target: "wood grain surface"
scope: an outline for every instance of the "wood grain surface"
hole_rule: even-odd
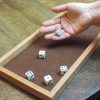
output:
[[[19,75],[25,78],[25,75],[24,75],[26,71],[31,70],[34,72],[35,76],[35,80],[31,81],[34,83],[46,89],[47,90],[51,91],[62,77],[59,72],[59,67],[62,65],[67,65],[69,70],[70,70],[71,67],[73,69],[78,65],[73,66],[76,61],[77,61],[77,65],[78,63],[79,61],[76,60],[84,53],[84,57],[86,54],[84,52],[86,49],[96,37],[100,31],[100,28],[98,27],[93,27],[95,26],[91,27],[85,31],[73,38],[63,40],[59,41],[55,41],[47,40],[44,39],[44,35],[39,38],[29,46],[13,59],[5,65],[4,64],[5,68],[6,68]],[[50,86],[45,86],[43,81],[43,77],[48,74],[52,76],[54,80],[54,83]],[[38,56],[38,51],[40,50],[42,49],[46,50],[46,55],[47,55],[45,59],[39,59]],[[88,52],[89,52],[89,50],[85,51]],[[84,58],[83,55],[82,58]],[[80,61],[82,62],[81,59]],[[66,80],[65,78],[64,80]]]
[[[58,0],[0,0],[0,57],[7,53],[9,51],[19,43],[41,26],[42,22],[48,19],[54,17],[52,16],[56,16],[55,15],[51,10],[50,8],[56,5],[71,2],[92,2],[93,0]],[[39,98],[34,98],[33,96],[18,88],[10,84],[8,83],[10,82],[5,81],[2,79],[0,79],[0,100],[36,100]]]

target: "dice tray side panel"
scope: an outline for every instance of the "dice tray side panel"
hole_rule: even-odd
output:
[[[0,67],[0,76],[15,84],[16,85],[17,85],[27,91],[43,99],[47,99],[48,100],[57,98],[62,91],[63,91],[65,87],[77,73],[81,67],[80,66],[86,58],[88,58],[91,53],[93,52],[96,47],[98,43],[100,38],[100,33],[96,38],[86,49],[82,54],[72,66],[69,70],[61,79],[56,85],[50,92],[45,89],[44,89],[37,85],[28,81],[16,74],[3,67]],[[26,48],[34,41],[40,36],[39,31],[38,29],[37,31],[30,36],[21,43],[16,47],[9,52],[1,58],[0,59],[0,65],[3,66],[11,60],[16,56],[22,51]],[[61,14],[62,15],[57,15],[59,16],[63,15]]]
[[[100,40],[100,32],[97,37],[96,37],[94,41],[92,41],[92,42],[82,54],[77,60],[71,67],[68,71],[61,79],[52,90],[51,92],[53,100],[56,100],[61,93],[63,92],[64,88],[66,88],[66,87],[71,81],[79,71],[80,70],[82,66],[85,62],[91,55],[99,44]]]

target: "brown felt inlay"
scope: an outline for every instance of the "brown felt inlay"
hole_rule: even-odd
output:
[[[95,27],[93,26],[86,31],[82,33],[76,37],[69,39],[68,39],[61,41],[57,41],[45,40],[43,37],[43,36],[36,41],[36,42],[31,45],[6,65],[6,68],[23,77],[24,77],[24,73],[29,70],[32,70],[35,74],[35,80],[33,82],[44,88],[48,90],[51,90],[61,78],[62,77],[58,72],[60,65],[67,65],[69,69],[71,66],[78,58],[97,35],[100,31],[100,29],[99,27]],[[49,86],[45,86],[43,82],[43,76],[50,74],[54,79],[54,84]],[[38,52],[41,49],[47,50],[46,51],[47,54],[46,59],[39,59],[38,56]]]

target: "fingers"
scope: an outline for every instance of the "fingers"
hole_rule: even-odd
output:
[[[40,33],[51,33],[55,31],[56,31],[57,28],[61,28],[61,25],[59,24],[55,24],[57,25],[47,26],[48,27],[43,26],[40,30]]]
[[[46,40],[47,39],[52,39],[52,37],[56,34],[54,33],[50,33],[52,34],[48,34],[44,36]]]
[[[55,18],[57,19],[52,19],[44,22],[43,24],[44,26],[48,26],[60,23],[60,18]]]
[[[53,40],[61,40],[65,39],[65,36],[60,37],[56,36],[54,36],[50,39]]]
[[[65,35],[60,36],[60,37],[55,34],[57,33],[53,33],[45,35],[45,39],[56,40],[60,40],[71,37],[70,34],[66,33],[63,34]]]
[[[60,37],[56,36],[55,35],[50,38],[52,40],[62,40],[68,38],[70,38],[70,35],[66,33],[64,33],[66,34]]]
[[[64,5],[57,6],[51,9],[55,12],[58,13],[63,12],[68,10],[68,4],[62,4]]]
[[[60,37],[56,36],[55,33],[53,33],[45,35],[45,39],[56,40],[66,39],[65,38],[64,36]]]

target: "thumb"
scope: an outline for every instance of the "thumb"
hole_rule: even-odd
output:
[[[68,4],[64,4],[62,5],[57,6],[51,9],[53,10],[53,11],[57,13],[63,12],[68,10]]]

